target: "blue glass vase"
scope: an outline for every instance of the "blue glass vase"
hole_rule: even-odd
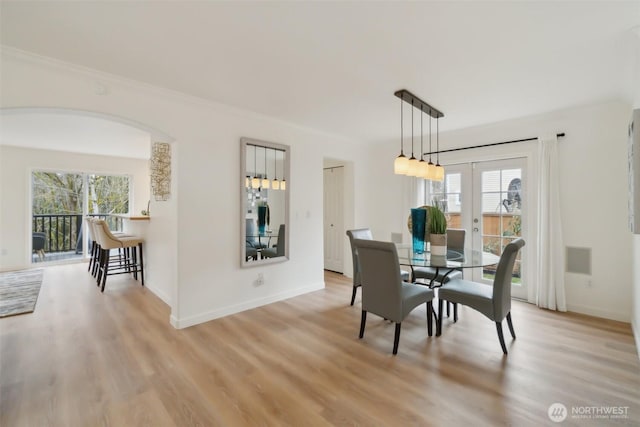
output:
[[[265,235],[266,223],[267,206],[258,206],[258,231],[260,235]]]
[[[425,231],[427,216],[427,210],[420,208],[411,208],[412,228],[413,254],[423,254],[425,250]]]

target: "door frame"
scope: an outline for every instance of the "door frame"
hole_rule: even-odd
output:
[[[324,269],[340,273],[344,273],[345,259],[343,245],[340,244],[345,233],[344,220],[344,202],[345,198],[344,183],[344,174],[345,176],[344,166],[340,165],[323,167],[323,201],[327,200],[326,174],[329,172],[332,176],[335,170],[340,170],[341,176],[340,180],[336,184],[339,186],[342,197],[336,200],[339,205],[336,210],[331,212],[337,215],[330,225],[326,221],[328,209],[327,203],[323,203],[323,237],[331,236],[334,232],[336,241],[328,241],[330,238],[323,238],[323,265]],[[327,260],[325,248],[332,246],[336,248],[336,265],[327,265]]]
[[[522,210],[523,220],[523,231],[522,236],[528,244],[521,252],[522,265],[527,266],[521,270],[523,287],[512,287],[512,298],[531,301],[535,288],[533,284],[536,247],[535,242],[529,240],[529,236],[536,236],[536,211],[537,201],[534,197],[537,193],[537,183],[532,178],[536,159],[534,151],[527,152],[515,152],[511,155],[478,156],[477,160],[459,156],[459,160],[445,165],[445,173],[462,172],[462,194],[461,199],[462,207],[461,223],[463,228],[470,231],[465,240],[465,248],[475,248],[481,245],[478,238],[473,231],[473,216],[476,212],[476,204],[480,204],[480,199],[475,195],[474,182],[475,169],[474,165],[514,161],[521,162],[523,170],[523,182],[526,178],[526,183],[523,197],[528,199]],[[463,269],[465,280],[476,280],[481,269]],[[425,193],[425,204],[430,204],[430,195],[428,189]]]

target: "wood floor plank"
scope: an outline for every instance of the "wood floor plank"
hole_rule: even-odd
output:
[[[546,412],[552,403],[561,402],[568,408],[590,406],[628,406],[628,418],[591,420],[592,425],[638,425],[640,421],[640,363],[629,324],[569,313],[552,312],[514,301],[512,313],[517,340],[505,334],[509,356],[502,355],[494,324],[475,311],[462,306],[457,324],[445,317],[442,337],[427,337],[425,309],[415,309],[403,323],[398,355],[392,356],[394,324],[370,314],[363,340],[358,338],[361,294],[350,307],[351,281],[336,273],[325,273],[326,289],[181,330],[169,326],[169,308],[138,282],[124,275],[111,277],[103,295],[83,264],[47,267],[35,313],[0,319],[0,426],[243,426],[424,425],[525,426],[553,425]],[[587,420],[569,417],[562,425],[587,425]]]

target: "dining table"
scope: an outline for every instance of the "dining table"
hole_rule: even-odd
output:
[[[456,270],[469,268],[488,267],[498,264],[500,257],[490,252],[482,251],[471,249],[458,250],[448,249],[446,255],[434,255],[427,251],[420,253],[414,252],[411,245],[397,244],[397,252],[400,265],[410,267],[411,271],[411,280],[414,281],[413,269],[416,267],[430,267],[435,269],[435,273],[434,278],[428,284],[430,288],[440,287],[443,283],[436,283],[435,280],[441,270],[447,270],[442,276],[441,282],[444,282],[447,275]]]
[[[432,289],[441,287],[450,273],[457,270],[471,268],[489,267],[498,264],[500,257],[490,252],[468,249],[460,250],[448,249],[446,255],[434,255],[427,251],[420,253],[413,252],[412,245],[404,244],[397,244],[398,261],[401,266],[408,266],[411,270],[411,282],[416,282],[413,269],[417,267],[430,267],[435,269],[433,278],[429,282],[422,283]],[[434,309],[434,315],[438,325],[437,318],[443,313],[436,313]],[[446,272],[436,281],[441,270]],[[439,336],[441,331],[437,327],[435,335]]]

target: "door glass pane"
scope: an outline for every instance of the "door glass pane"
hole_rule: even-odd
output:
[[[501,255],[505,246],[514,239],[522,235],[522,220],[521,213],[523,205],[521,187],[522,169],[501,169],[482,172],[481,194],[482,216],[482,234],[483,250],[496,254]],[[515,286],[521,283],[521,276],[520,253],[514,269],[512,282]],[[495,273],[495,267],[484,268],[483,279],[493,280]]]
[[[462,173],[445,173],[445,179],[441,182],[430,181],[430,189],[431,200],[430,204],[434,205],[436,202],[444,208],[443,210],[447,218],[447,228],[462,228],[461,219],[462,204],[461,200],[462,182]]]

